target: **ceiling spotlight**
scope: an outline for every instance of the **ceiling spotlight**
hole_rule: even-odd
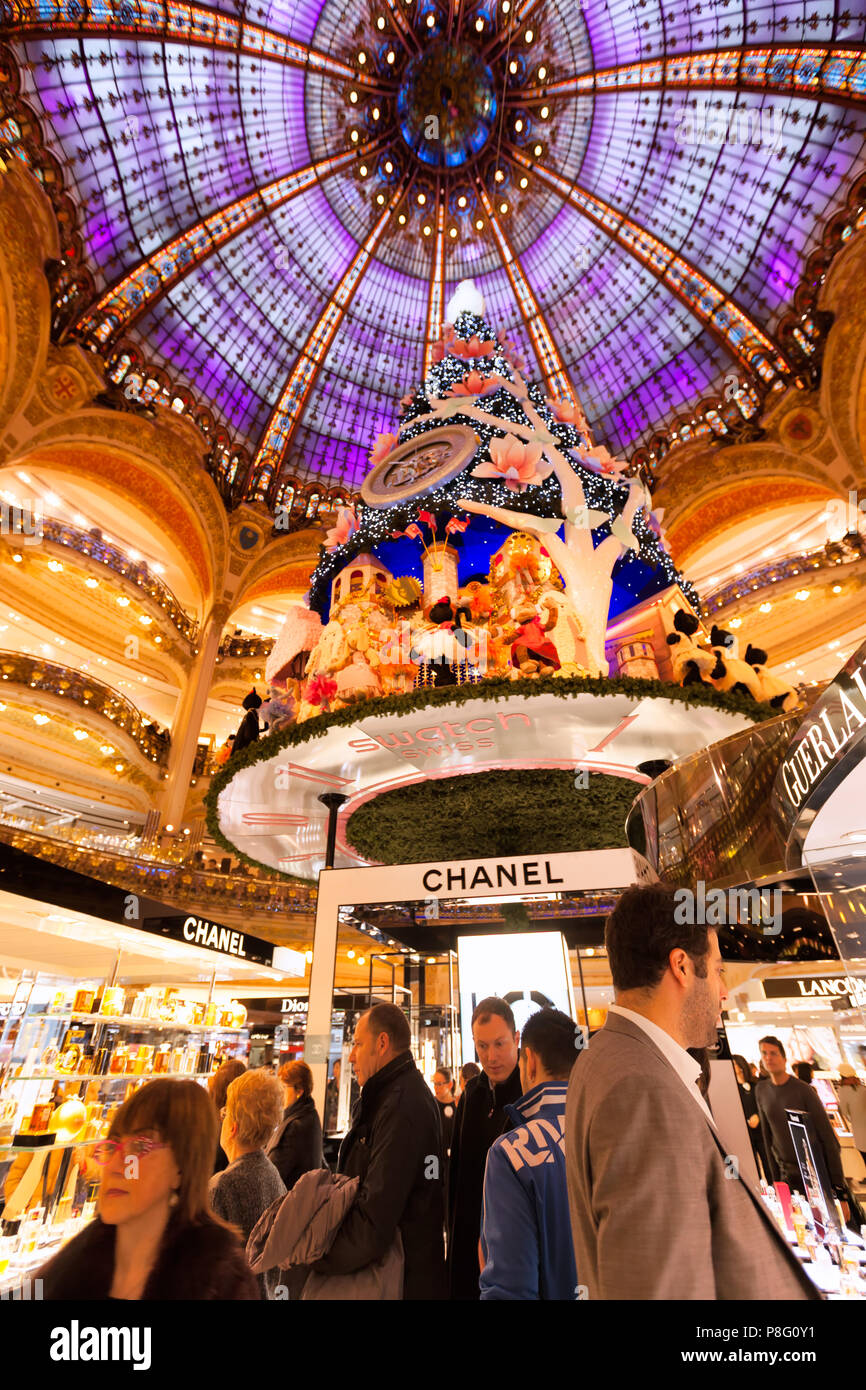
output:
[[[549,115],[549,107],[545,105],[540,110],[540,115],[543,120],[547,119]]]
[[[104,755],[108,756],[114,753],[115,749],[110,745],[104,744],[106,745],[100,745],[100,750]],[[172,827],[167,825],[166,829],[170,831]]]
[[[353,143],[357,143],[359,139],[359,133],[355,128],[350,133],[350,138]]]
[[[457,231],[456,227],[451,227],[449,230],[449,235],[452,239],[457,237]]]
[[[150,616],[146,615],[140,615],[138,620],[141,625],[146,626],[150,626],[154,620]]]
[[[508,203],[504,202],[500,204],[500,212],[503,214],[507,213],[508,209]]]
[[[799,601],[806,601],[810,595],[810,591],[803,589],[796,592],[795,599]]]
[[[23,560],[23,556],[20,552],[16,552],[12,554],[12,559],[14,563],[21,563]]]
[[[430,224],[425,224],[423,228],[423,235],[428,236],[432,233],[432,228]]]
[[[349,949],[347,952],[348,959],[353,960],[355,959],[356,953],[354,949]]]
[[[379,119],[380,115],[380,109],[377,107],[372,107],[372,118],[375,122]]]
[[[498,182],[502,182],[505,176],[502,170],[498,169],[495,173],[495,180]]]
[[[528,185],[528,180],[525,176],[520,179],[519,184],[520,188],[525,189]]]
[[[385,21],[384,17],[380,16],[376,20],[376,26],[380,31],[385,29]]]
[[[363,51],[359,51],[357,58],[358,63],[362,66],[366,63],[366,53]]]
[[[358,964],[363,966],[366,962],[366,957],[362,955],[358,957]]]
[[[742,618],[735,618],[730,621],[730,628],[739,628],[742,624]]]
[[[547,70],[545,66],[540,66],[537,73],[538,79],[542,81],[546,78]]]
[[[404,213],[400,213],[398,217],[398,223],[401,225],[405,225],[406,221],[406,216]]]
[[[518,118],[514,124],[514,128],[516,132],[520,133],[523,129],[524,124],[522,119]]]
[[[99,581],[93,577],[89,577],[84,581],[87,588],[94,589],[99,586]]]
[[[461,195],[458,199],[457,202],[458,207],[463,208],[466,206],[467,202],[465,195]]]
[[[511,7],[510,0],[503,0],[502,8],[502,12],[505,14],[509,13]]]
[[[63,568],[62,563],[55,559],[53,559],[48,562],[48,568],[54,573],[62,572]]]
[[[380,205],[384,204],[385,199],[383,194],[379,193],[376,198],[376,202]]]
[[[386,56],[386,60],[389,65],[393,65],[395,61],[396,56],[394,50],[389,50]]]
[[[117,597],[117,602],[118,606],[125,607],[129,606],[130,602],[129,598],[123,596]]]
[[[358,99],[358,94],[356,90],[352,90],[349,95],[349,99],[352,104],[357,103]]]
[[[531,29],[527,29],[525,36],[525,40],[528,44],[532,43],[534,37],[534,33]]]
[[[480,17],[476,20],[475,25],[476,31],[480,33],[483,32],[484,26],[484,19]]]
[[[77,729],[73,731],[73,736],[76,740],[80,741],[88,737],[87,731],[81,729]]]
[[[393,164],[389,159],[384,166],[386,173],[391,174],[393,171]]]
[[[426,958],[426,964],[431,965],[436,963],[436,958],[432,956]]]
[[[514,60],[512,60],[509,65],[509,70],[512,75],[516,74],[518,70],[518,63]]]
[[[368,169],[366,165],[362,164],[359,169],[359,173],[361,177],[366,177],[367,173],[368,173]]]
[[[434,27],[435,23],[435,17],[432,13],[428,14],[426,22],[428,28]]]
[[[426,195],[422,192],[417,195],[417,202],[419,206],[425,205],[426,201]]]
[[[533,151],[536,157],[541,156],[542,152],[542,147],[540,144],[536,144]]]
[[[162,638],[159,634],[154,637],[154,642],[158,644],[161,644],[162,640]]]
[[[765,602],[760,605],[759,611],[763,613],[767,613],[771,611],[773,605],[769,602]]]
[[[49,716],[42,714],[38,714],[33,716],[34,722],[41,726],[49,722]]]
[[[118,773],[123,771],[124,765],[121,761],[115,764],[115,769]]]
[[[482,219],[478,219],[475,224],[476,230],[481,231],[484,227],[484,223]]]
[[[839,594],[842,590],[842,586],[837,584],[832,587],[832,594]]]

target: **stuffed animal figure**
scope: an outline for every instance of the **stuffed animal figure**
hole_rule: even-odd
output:
[[[510,640],[512,647],[512,664],[526,675],[551,674],[559,669],[561,664],[556,648],[546,635],[557,623],[558,613],[548,608],[546,621],[542,622],[534,605],[527,602],[516,606],[512,611],[512,616],[519,625]]]
[[[242,706],[247,712],[235,735],[233,749],[235,753],[259,739],[259,717],[258,712],[262,705],[263,701],[254,688],[243,700]]]
[[[676,612],[673,620],[675,631],[667,635],[667,642],[670,646],[674,680],[683,686],[699,683],[709,682],[710,673],[716,664],[716,657],[712,652],[700,647],[692,640],[700,625],[698,618],[693,614],[681,609]]]
[[[428,626],[415,634],[413,640],[412,659],[420,666],[416,684],[424,686],[446,686],[460,683],[454,667],[465,659],[465,650],[472,640],[472,634],[462,628],[463,621],[471,616],[468,605],[455,606],[448,595],[433,603],[428,612]]]
[[[745,654],[745,660],[755,672],[760,683],[762,692],[761,699],[776,709],[787,712],[796,708],[800,701],[795,688],[768,672],[765,668],[768,657],[765,650],[756,648],[748,644]]]
[[[757,701],[762,701],[762,683],[752,667],[738,656],[738,645],[736,637],[730,632],[713,625],[710,638],[711,645],[717,656],[716,663],[710,673],[710,682],[717,691],[736,691],[742,694],[747,694]]]

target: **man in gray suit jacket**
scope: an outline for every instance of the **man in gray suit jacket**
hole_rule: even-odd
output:
[[[729,1160],[698,1085],[700,1066],[685,1049],[714,1044],[720,1010],[726,996],[717,933],[710,927],[677,924],[674,890],[655,884],[632,887],[623,894],[606,924],[605,939],[616,996],[603,1029],[594,1036],[572,1069],[566,1108],[566,1148],[568,1191],[578,1279],[590,1299],[663,1300],[804,1300],[821,1298],[758,1197]]]

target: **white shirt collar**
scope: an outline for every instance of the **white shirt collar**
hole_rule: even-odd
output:
[[[614,1003],[608,1006],[608,1011],[622,1016],[641,1028],[660,1051],[680,1078],[689,1093],[698,1104],[710,1122],[714,1124],[713,1116],[696,1083],[701,1074],[701,1066],[671,1035],[655,1023],[640,1014],[625,1007]]]

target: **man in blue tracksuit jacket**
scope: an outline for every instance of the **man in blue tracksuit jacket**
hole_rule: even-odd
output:
[[[565,1110],[569,1075],[582,1041],[580,1030],[568,1016],[548,1006],[530,1016],[521,1035],[519,1066],[524,1095],[505,1109],[512,1127],[494,1142],[488,1153],[484,1182],[482,1214],[480,1300],[573,1300],[579,1297],[567,1193],[564,1144]]]

